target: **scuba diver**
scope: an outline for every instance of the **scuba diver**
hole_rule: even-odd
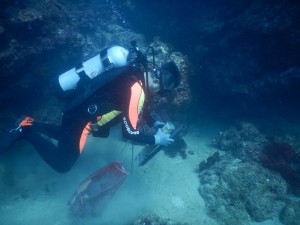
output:
[[[62,120],[60,126],[43,123],[38,122],[28,116],[20,118],[16,124],[16,128],[6,132],[6,137],[0,140],[0,154],[8,149],[12,144],[21,139],[29,141],[48,165],[58,172],[64,173],[70,170],[82,152],[89,133],[96,137],[108,137],[110,128],[117,123],[121,121],[122,132],[123,138],[147,144],[167,146],[174,141],[169,134],[164,133],[160,128],[164,125],[161,121],[155,121],[146,110],[147,98],[166,90],[170,90],[178,86],[180,79],[180,74],[176,65],[173,61],[165,62],[160,68],[155,64],[153,48],[150,47],[145,55],[137,48],[135,40],[131,42],[132,47],[130,52],[136,55],[135,59],[129,62],[129,51],[122,47],[118,46],[107,48],[102,51],[96,56],[85,62],[80,66],[72,69],[56,77],[52,83],[53,87],[59,95],[71,96],[62,115]],[[157,130],[156,135],[150,135],[145,133],[140,124],[141,118]],[[147,60],[148,51],[152,49],[153,59],[153,63]],[[54,144],[53,139],[57,140]]]

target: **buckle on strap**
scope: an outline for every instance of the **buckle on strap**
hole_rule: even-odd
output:
[[[97,108],[98,109],[96,104],[92,104],[94,105],[89,105],[87,111],[89,112],[87,113],[94,114],[97,112]]]
[[[114,68],[114,64],[113,64],[108,56],[108,51],[107,53],[108,48],[103,49],[100,53],[100,58],[104,67],[106,71],[111,69]]]

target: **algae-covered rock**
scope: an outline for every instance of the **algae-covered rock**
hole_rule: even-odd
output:
[[[258,161],[260,160],[261,154],[266,143],[268,142],[264,134],[259,131],[253,124],[244,122],[239,122],[234,126],[227,130],[218,134],[212,141],[212,145],[217,148],[221,150],[229,152],[233,155],[245,161],[252,161],[250,160]]]
[[[280,214],[280,221],[285,225],[300,225],[300,219],[299,221],[300,215],[300,201],[290,201],[282,210]]]
[[[209,211],[210,215],[222,224],[234,225],[235,224],[248,224],[252,221],[260,222],[272,218],[277,211],[283,207],[284,203],[278,199],[286,194],[287,190],[287,186],[284,180],[279,175],[268,170],[255,163],[244,163],[238,159],[234,159],[226,155],[220,162],[216,162],[211,168],[200,173],[200,186],[199,191],[203,198]]]
[[[182,223],[174,221],[170,219],[159,217],[158,215],[154,214],[146,214],[148,215],[143,215],[137,218],[133,223],[127,225],[189,225],[186,223]]]

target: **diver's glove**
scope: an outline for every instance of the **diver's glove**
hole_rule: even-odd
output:
[[[161,128],[160,128],[154,136],[155,138],[155,143],[156,145],[160,145],[167,146],[174,142],[174,139],[170,138],[170,134],[164,133]]]
[[[159,128],[163,128],[165,125],[165,123],[160,121],[155,121],[154,125],[153,123],[153,128],[158,129]]]

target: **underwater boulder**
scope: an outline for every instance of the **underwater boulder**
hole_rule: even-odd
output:
[[[266,138],[253,124],[244,122],[239,122],[234,126],[223,132],[221,132],[214,138],[213,138],[211,142],[212,146],[217,148],[223,151],[230,152],[234,156],[245,161],[254,161],[258,162],[264,147],[267,142]]]
[[[300,214],[300,201],[290,201],[282,210],[279,217],[281,222],[285,225],[300,225],[300,220],[299,222]]]
[[[222,159],[209,168],[199,173],[200,183],[199,191],[205,202],[209,212],[210,216],[216,219],[221,224],[231,225],[250,224],[251,221],[260,222],[271,218],[284,206],[284,202],[279,200],[281,196],[285,196],[287,192],[287,186],[285,181],[276,173],[264,168],[256,163],[248,163],[234,158],[228,154],[226,154],[220,158]]]
[[[129,225],[189,225],[186,223],[182,223],[171,220],[172,219],[163,218],[155,214],[144,214],[146,215],[142,215],[135,219],[135,221],[131,224]]]

